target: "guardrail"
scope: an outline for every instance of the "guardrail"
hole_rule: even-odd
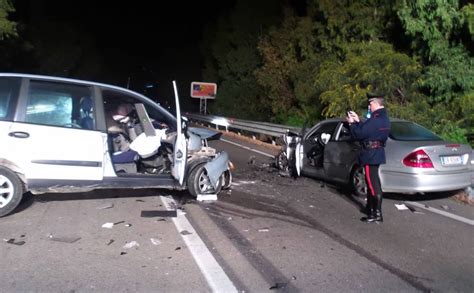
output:
[[[262,134],[270,136],[273,138],[282,136],[284,134],[289,130],[296,132],[300,132],[301,128],[284,125],[261,122],[217,116],[210,115],[206,115],[191,113],[187,113],[183,115],[192,121],[204,122],[213,125],[217,130],[220,127],[224,127],[227,131],[230,129],[234,129],[242,131],[247,131],[253,133]]]

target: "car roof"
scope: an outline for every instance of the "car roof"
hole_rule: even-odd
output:
[[[108,84],[96,82],[91,81],[60,77],[41,75],[28,74],[18,73],[0,73],[0,77],[15,77],[24,78],[39,79],[47,81],[59,81],[79,84],[86,85],[92,85],[96,86],[105,87],[118,90],[127,92],[131,94],[138,95],[143,98],[145,98],[151,101],[150,99],[145,96],[141,94],[125,88]]]
[[[321,122],[338,122],[345,121],[345,118],[329,118],[327,119],[319,121]],[[391,118],[390,116],[390,122],[406,122],[415,123],[415,122],[398,118]]]

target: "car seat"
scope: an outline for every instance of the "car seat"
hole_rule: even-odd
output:
[[[82,129],[86,129],[90,130],[94,129],[94,120],[91,116],[93,112],[93,105],[92,101],[90,97],[82,97],[80,101],[81,114],[81,118],[80,125]]]

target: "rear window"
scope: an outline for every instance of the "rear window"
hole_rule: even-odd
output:
[[[441,138],[429,130],[417,124],[410,122],[392,122],[391,125],[390,138],[395,140],[408,141],[424,141],[443,140]]]

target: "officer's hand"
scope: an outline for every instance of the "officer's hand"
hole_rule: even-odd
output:
[[[349,114],[349,119],[352,119],[353,122],[358,122],[356,123],[360,122],[360,120],[358,114],[353,111],[350,111]]]

